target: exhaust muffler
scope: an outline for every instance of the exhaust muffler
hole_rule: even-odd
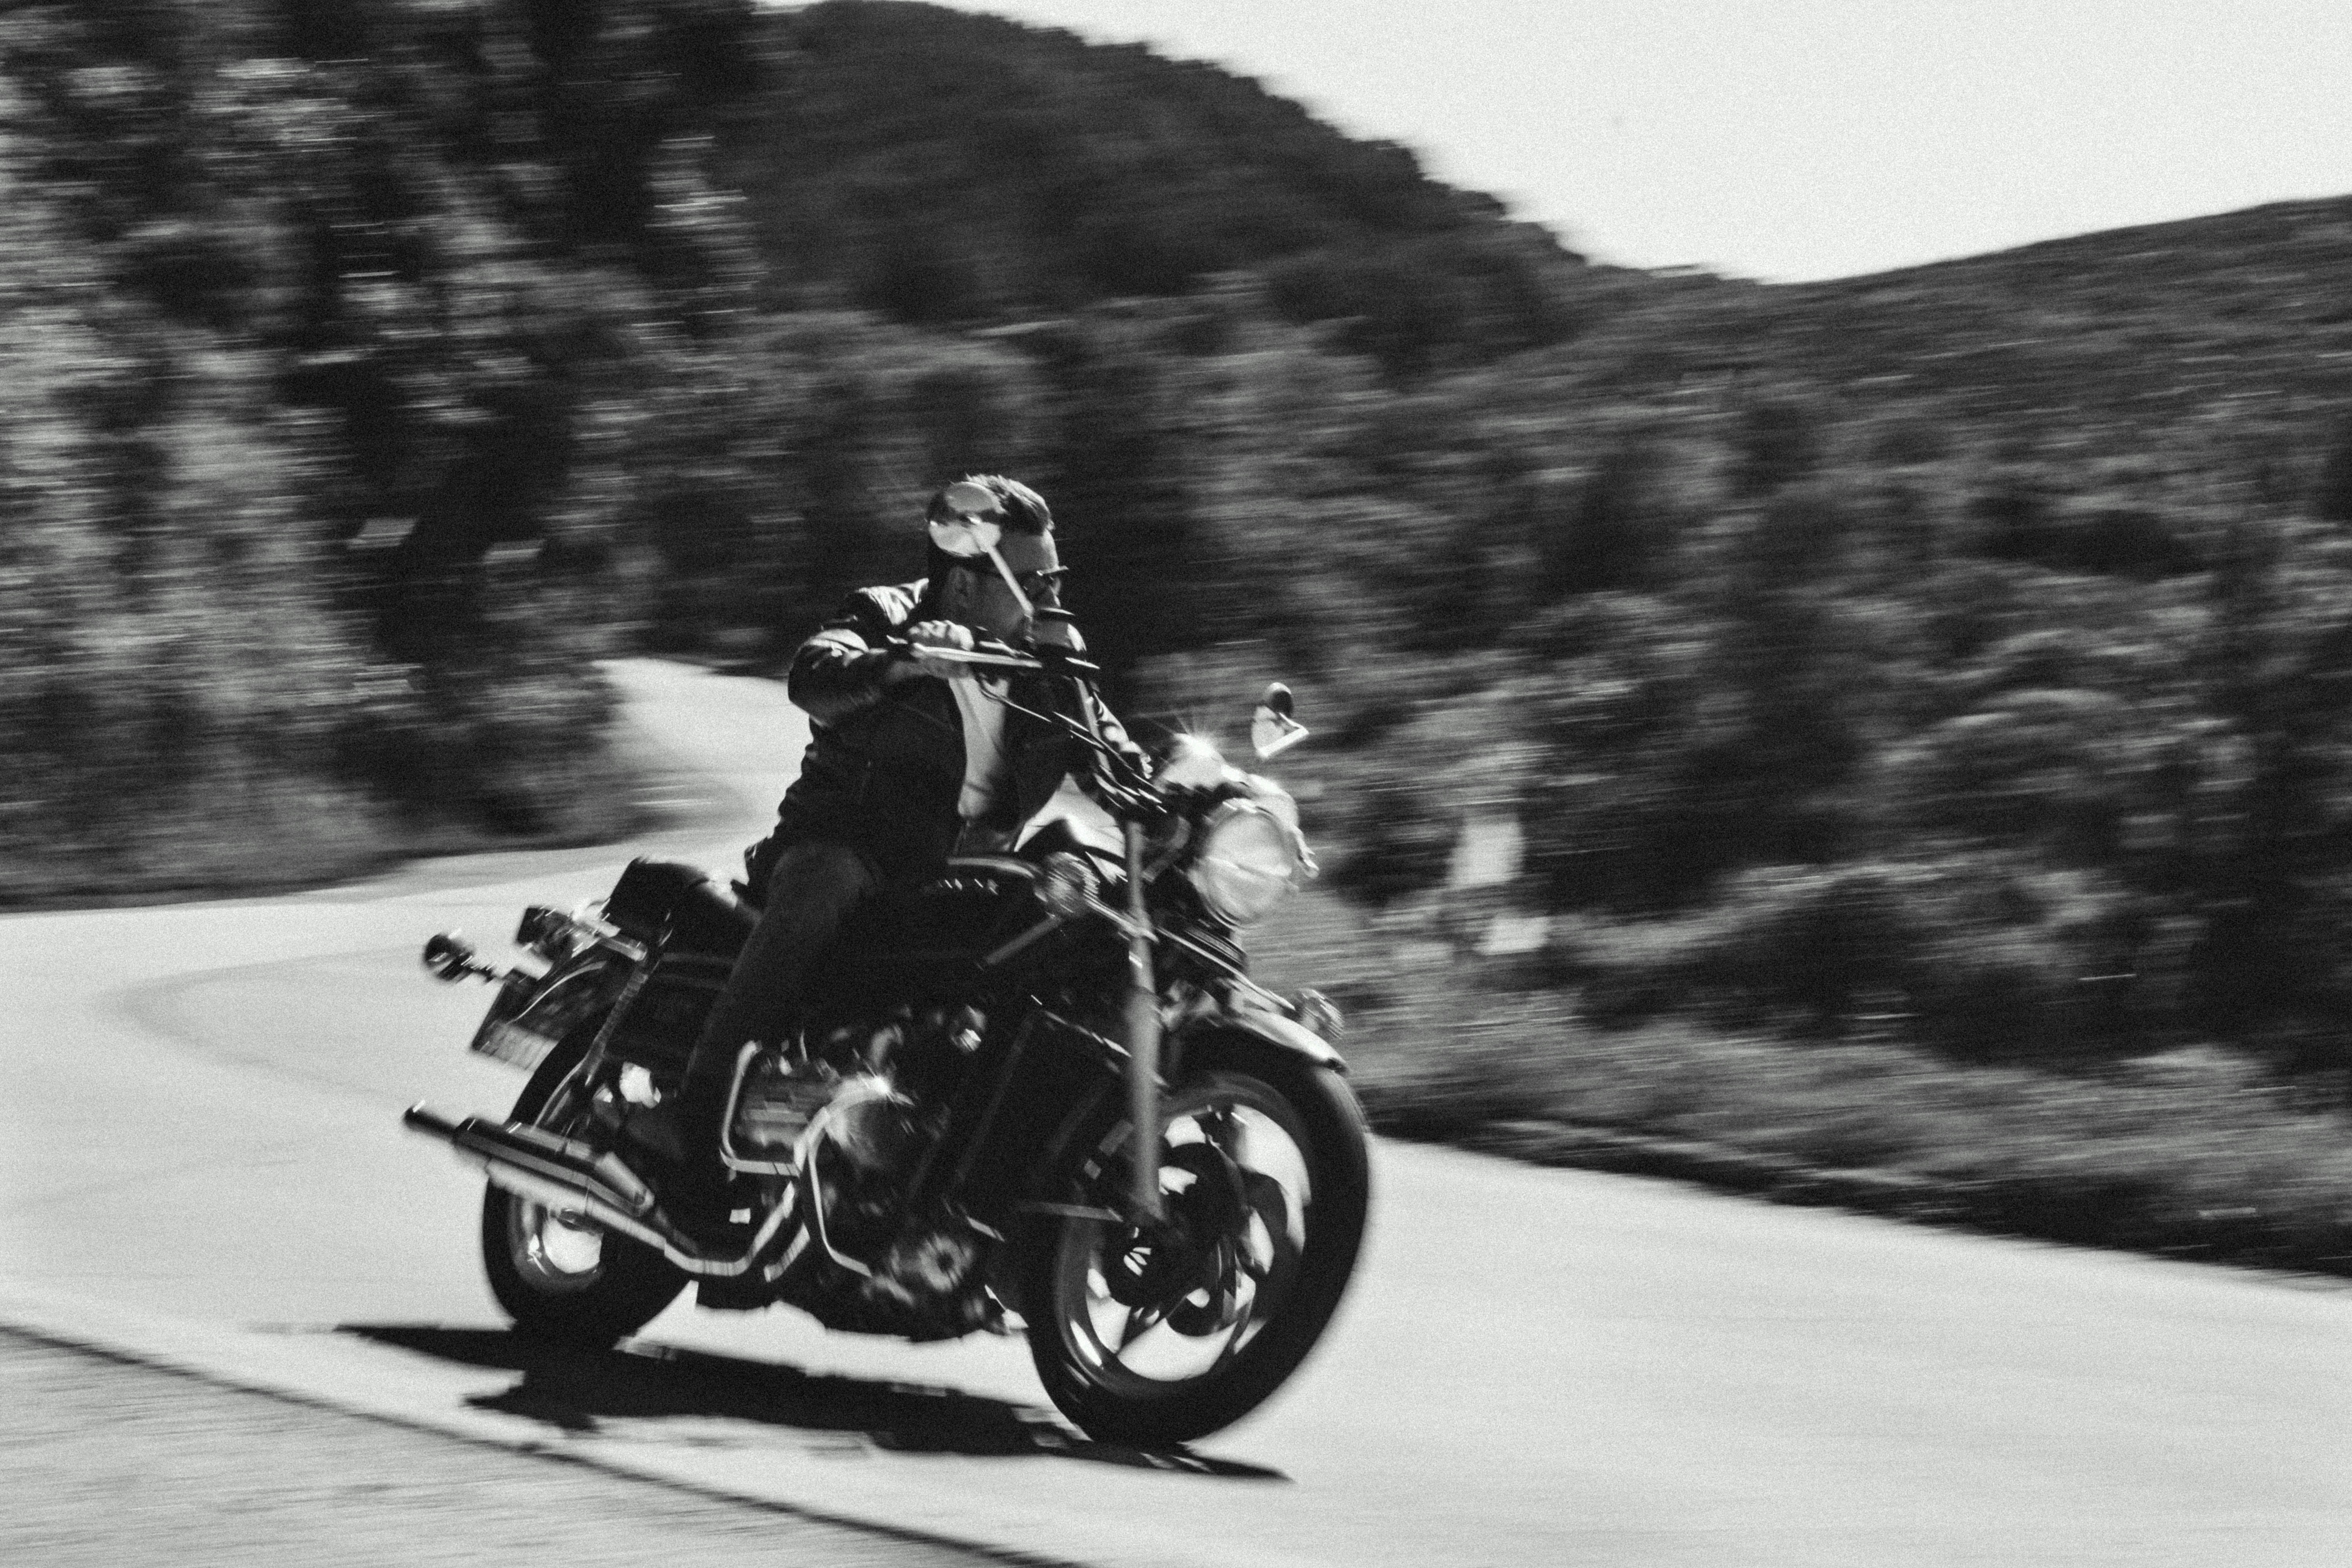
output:
[[[406,1127],[447,1143],[460,1159],[483,1170],[491,1184],[549,1208],[562,1217],[580,1219],[660,1251],[675,1267],[698,1277],[728,1279],[744,1275],[773,1237],[793,1207],[789,1200],[775,1206],[741,1258],[705,1256],[660,1213],[656,1194],[615,1155],[537,1128],[468,1116],[453,1121],[420,1102],[403,1113]]]

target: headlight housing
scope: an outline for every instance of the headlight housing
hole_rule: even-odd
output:
[[[1241,928],[1267,915],[1296,885],[1305,865],[1304,846],[1297,829],[1276,813],[1255,799],[1234,799],[1218,805],[1202,824],[1197,848],[1186,874],[1210,914],[1227,925]]]

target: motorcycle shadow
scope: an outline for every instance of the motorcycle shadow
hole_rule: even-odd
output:
[[[1282,1471],[1238,1461],[1204,1457],[1182,1447],[1146,1449],[1091,1440],[1066,1426],[1053,1412],[949,1389],[805,1372],[797,1367],[653,1344],[631,1344],[607,1352],[583,1351],[531,1340],[504,1330],[467,1330],[423,1325],[350,1323],[337,1331],[456,1364],[518,1373],[520,1380],[503,1393],[467,1399],[471,1407],[526,1417],[573,1434],[596,1434],[606,1423],[720,1418],[808,1434],[834,1434],[898,1452],[1013,1458],[1053,1458],[1233,1479],[1288,1480]]]

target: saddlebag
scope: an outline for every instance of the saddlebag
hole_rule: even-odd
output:
[[[643,982],[614,1019],[607,1047],[614,1056],[667,1076],[681,1073],[708,1015],[758,916],[728,889],[697,866],[641,857],[629,864],[604,901],[604,918],[625,933],[653,949],[654,956]]]
[[[642,1065],[664,1078],[682,1074],[688,1056],[731,969],[730,961],[687,953],[663,954],[653,963],[644,981],[615,1018],[607,1048],[616,1058]]]

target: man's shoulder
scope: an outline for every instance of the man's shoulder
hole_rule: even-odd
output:
[[[915,618],[915,606],[922,604],[922,591],[930,578],[917,578],[911,583],[878,583],[871,588],[859,588],[844,599],[826,618],[821,630],[850,630],[869,637],[877,632],[889,632]]]
[[[860,588],[847,595],[826,625],[863,627],[877,624],[891,627],[904,626],[912,616],[926,589],[928,579],[919,579],[908,584],[875,585]]]

